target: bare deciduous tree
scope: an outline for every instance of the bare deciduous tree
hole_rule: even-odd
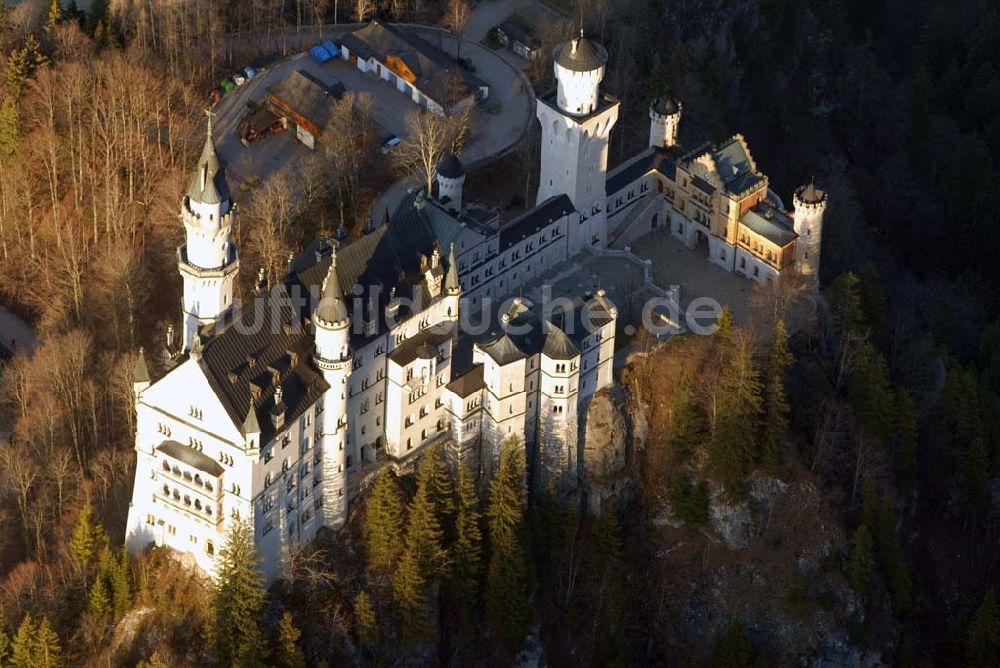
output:
[[[427,193],[431,192],[438,164],[448,155],[459,153],[468,139],[470,129],[471,109],[466,109],[449,117],[422,110],[414,110],[408,113],[406,119],[407,139],[395,149],[395,160],[400,171],[406,175],[414,175],[421,179]]]

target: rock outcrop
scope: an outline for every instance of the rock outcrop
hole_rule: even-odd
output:
[[[610,391],[602,390],[594,395],[587,408],[583,432],[583,479],[590,512],[597,514],[609,503],[616,503],[622,500],[624,491],[629,487],[628,462],[628,448],[630,436],[629,422]]]

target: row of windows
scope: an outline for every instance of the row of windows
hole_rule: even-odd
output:
[[[202,487],[210,492],[214,490],[213,484],[210,480],[202,479],[201,474],[196,474],[192,475],[189,471],[183,471],[175,465],[173,467],[164,459],[162,466],[163,471],[194,485]]]

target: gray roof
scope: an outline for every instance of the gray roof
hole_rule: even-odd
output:
[[[613,170],[607,178],[606,191],[609,196],[617,193],[652,171],[658,171],[670,180],[676,180],[676,165],[669,149],[658,147],[652,147],[631,161]]]
[[[366,60],[373,56],[384,63],[389,54],[401,60],[417,79],[413,85],[440,103],[448,94],[456,75],[470,91],[487,85],[484,81],[459,66],[457,62],[447,54],[410,31],[376,21],[372,22],[345,35],[340,42],[351,52]]]
[[[336,250],[332,249],[330,265],[322,285],[319,304],[315,312],[317,318],[327,323],[335,323],[346,319],[347,313],[339,278],[336,269]]]
[[[204,346],[199,363],[211,387],[235,425],[246,425],[250,419],[248,413],[254,410],[262,432],[261,442],[267,442],[274,434],[273,424],[266,417],[274,404],[275,390],[281,386],[287,424],[295,419],[317,400],[329,386],[312,366],[311,361],[314,345],[312,333],[301,325],[308,314],[299,302],[290,297],[284,285],[279,285],[267,293],[256,297],[236,315],[237,322],[210,339]]]
[[[430,299],[424,288],[421,256],[431,257],[435,249],[442,254],[447,247],[439,235],[439,227],[431,221],[441,211],[429,201],[421,207],[416,206],[417,193],[407,193],[386,225],[381,225],[371,232],[338,248],[337,253],[337,274],[352,319],[359,314],[367,321],[375,320],[377,327],[372,330],[352,326],[351,341],[355,350],[387,330],[383,311],[393,291],[405,305],[397,317],[404,318],[410,314],[405,300],[428,305]],[[319,289],[332,261],[333,248],[325,239],[317,239],[290,265],[290,274],[286,280],[289,286],[301,286],[311,302],[308,307],[313,308],[320,297]],[[460,231],[461,225],[455,222],[453,231]]]
[[[826,197],[826,192],[816,187],[814,182],[810,182],[809,184],[799,187],[795,193],[798,198],[804,202],[810,204],[817,204],[822,202]]]
[[[504,366],[522,359],[528,357],[514,342],[508,334],[505,332],[490,340],[479,344],[479,347],[500,366]]]
[[[328,87],[303,70],[297,70],[268,88],[268,92],[300,114],[321,130],[325,129],[331,119],[335,101],[343,95],[346,89],[339,80]]]
[[[674,114],[681,110],[681,103],[671,96],[662,96],[654,100],[652,107],[655,113],[665,116]]]
[[[144,350],[140,347],[138,354],[133,367],[133,383],[150,383],[150,378],[144,354]]]
[[[485,387],[484,374],[484,365],[480,363],[472,366],[467,372],[462,375],[457,377],[447,385],[447,389],[454,393],[461,398],[465,398],[476,392],[481,390]]]
[[[567,360],[579,356],[581,353],[579,349],[559,327],[549,324],[548,331],[542,351],[542,354],[552,359],[561,360]]]
[[[466,174],[465,168],[459,159],[453,154],[449,154],[437,167],[436,171],[438,176],[450,179],[458,179]]]
[[[230,192],[225,176],[224,166],[219,160],[212,135],[212,127],[211,118],[209,118],[204,146],[198,161],[195,173],[185,194],[193,201],[208,204],[217,204],[230,199]]]
[[[252,405],[251,405],[248,411],[247,416],[243,424],[243,431],[244,435],[261,432],[257,416],[256,408]]]
[[[451,291],[460,289],[460,284],[458,274],[457,262],[454,249],[454,241],[449,245],[448,267],[444,287],[445,291]]]
[[[438,355],[438,346],[452,338],[453,328],[448,325],[440,324],[429,328],[404,341],[389,354],[389,359],[401,366],[405,367],[417,359],[435,359]]]
[[[169,439],[155,448],[168,456],[214,477],[220,476],[225,469],[214,459],[191,447]]]
[[[511,221],[500,230],[500,250],[507,249],[540,230],[554,221],[566,216],[576,210],[567,194],[562,194],[551,197],[534,208]]]
[[[604,47],[585,38],[581,36],[560,44],[555,48],[555,60],[560,66],[572,71],[583,72],[593,71],[602,67],[608,61],[608,54]]]
[[[782,247],[794,241],[798,236],[793,230],[793,224],[786,214],[762,201],[753,207],[745,213],[740,222],[755,233]]]

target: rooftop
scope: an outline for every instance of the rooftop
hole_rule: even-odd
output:
[[[514,219],[501,228],[500,235],[500,251],[507,249],[555,221],[576,211],[568,195],[562,194],[551,197],[537,206]]]
[[[556,46],[554,54],[555,62],[562,67],[572,71],[585,72],[596,70],[604,66],[608,59],[608,53],[604,47],[583,37],[581,30],[581,35]]]
[[[746,212],[740,222],[755,233],[782,247],[794,241],[798,236],[793,230],[793,223],[785,213],[765,202],[761,202]]]
[[[485,86],[485,82],[463,68],[447,54],[410,31],[376,21],[372,22],[345,35],[340,42],[351,52],[366,60],[373,57],[388,65],[387,60],[392,57],[401,61],[413,76],[412,84],[436,100],[441,100],[446,96],[455,78],[459,78],[470,90]]]
[[[347,90],[340,81],[330,86],[325,86],[303,70],[298,70],[268,88],[269,94],[279,100],[321,130],[325,129],[331,120],[334,102]]]

